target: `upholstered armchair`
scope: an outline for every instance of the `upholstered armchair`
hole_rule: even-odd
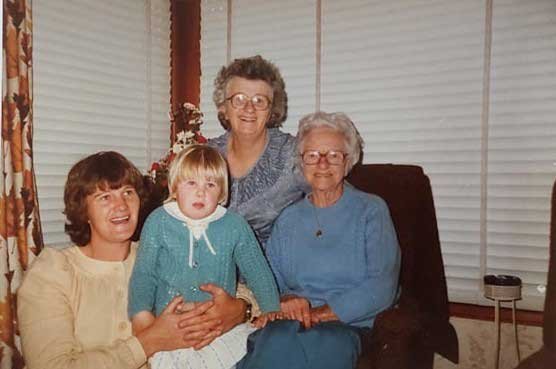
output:
[[[543,322],[543,347],[520,363],[517,369],[543,369],[554,368],[556,364],[556,181],[552,189],[551,212],[550,237],[550,254],[547,286],[544,309]]]
[[[371,333],[363,338],[363,352],[357,369],[433,368],[434,353],[438,353],[455,363],[458,363],[458,339],[454,328],[449,321],[447,290],[439,239],[434,204],[429,180],[420,167],[408,165],[371,164],[355,166],[347,180],[361,190],[379,195],[387,202],[396,230],[402,253],[402,263],[400,279],[401,293],[397,306],[381,313],[376,319],[374,328]]]

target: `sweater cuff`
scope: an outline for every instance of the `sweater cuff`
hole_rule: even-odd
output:
[[[340,296],[332,296],[328,298],[327,304],[338,318],[341,321],[347,324],[349,324],[352,315],[348,305]]]
[[[135,336],[131,336],[125,340],[125,342],[129,350],[129,357],[130,363],[133,363],[135,367],[139,368],[147,362],[147,358],[143,348],[140,342]]]
[[[246,285],[242,283],[238,283],[237,288],[236,294],[236,298],[239,298],[251,303],[252,307],[252,316],[254,317],[258,317],[261,313],[260,307],[259,306],[252,292]]]

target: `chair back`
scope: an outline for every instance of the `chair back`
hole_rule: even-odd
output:
[[[430,324],[426,328],[434,338],[436,351],[449,358],[457,358],[457,337],[453,328],[449,323],[449,315],[446,282],[439,238],[433,197],[429,179],[424,173],[421,167],[412,165],[374,164],[360,164],[355,166],[347,179],[354,186],[366,192],[375,194],[383,198],[388,204],[401,248],[402,262],[400,279],[401,291],[399,305],[414,310]]]

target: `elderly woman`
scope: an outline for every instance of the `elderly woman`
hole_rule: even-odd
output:
[[[218,111],[218,119],[227,131],[220,137],[210,140],[209,144],[217,148],[227,160],[231,176],[230,201],[228,208],[244,216],[255,232],[260,243],[264,247],[272,229],[273,222],[283,209],[302,197],[306,186],[300,173],[294,170],[294,155],[295,137],[280,131],[279,127],[286,117],[287,99],[284,82],[277,67],[260,56],[255,56],[236,60],[221,69],[216,78],[213,99]]]
[[[135,260],[137,245],[130,240],[136,229],[143,188],[142,175],[126,158],[116,152],[100,152],[77,162],[69,172],[64,195],[66,222],[66,231],[75,245],[64,249],[45,248],[29,269],[18,292],[18,314],[23,353],[28,369],[80,369],[95,368],[134,369],[146,367],[146,359],[155,352],[206,345],[222,332],[222,324],[229,311],[220,312],[220,319],[210,318],[209,312],[220,304],[220,297],[200,304],[192,310],[180,315],[178,311],[182,302],[180,298],[173,299],[151,327],[134,336],[127,315],[128,282]],[[215,287],[216,294],[225,293]],[[226,322],[231,326],[237,322]]]
[[[289,320],[275,322],[250,336],[253,344],[249,353],[237,367],[241,369],[308,368],[346,369],[355,367],[360,349],[360,333],[372,328],[375,316],[392,305],[396,300],[400,262],[400,252],[394,227],[386,204],[380,197],[362,192],[345,183],[344,178],[359,159],[363,140],[346,114],[318,112],[304,117],[300,122],[298,136],[298,163],[312,191],[303,199],[284,210],[275,223],[266,251],[281,292],[281,310]]]

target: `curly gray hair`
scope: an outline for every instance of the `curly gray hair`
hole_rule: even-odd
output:
[[[266,82],[271,88],[273,92],[272,100],[271,113],[267,124],[267,128],[278,127],[286,120],[287,114],[287,94],[285,90],[285,84],[278,68],[272,63],[259,55],[249,57],[236,59],[228,65],[221,68],[214,82],[213,100],[218,110],[226,101],[226,88],[231,79],[235,77],[239,77],[251,80],[260,80]],[[223,113],[219,112],[218,118],[223,127],[229,130],[230,125]]]
[[[326,113],[326,112],[319,111],[314,113],[308,114],[302,117],[299,122],[297,137],[297,148],[296,163],[299,169],[302,169],[302,165],[301,154],[304,150],[304,142],[307,135],[313,130],[319,128],[330,128],[342,134],[345,142],[345,151],[347,155],[347,162],[345,176],[349,173],[355,164],[359,161],[364,144],[363,140],[354,124],[346,114],[341,112]]]

